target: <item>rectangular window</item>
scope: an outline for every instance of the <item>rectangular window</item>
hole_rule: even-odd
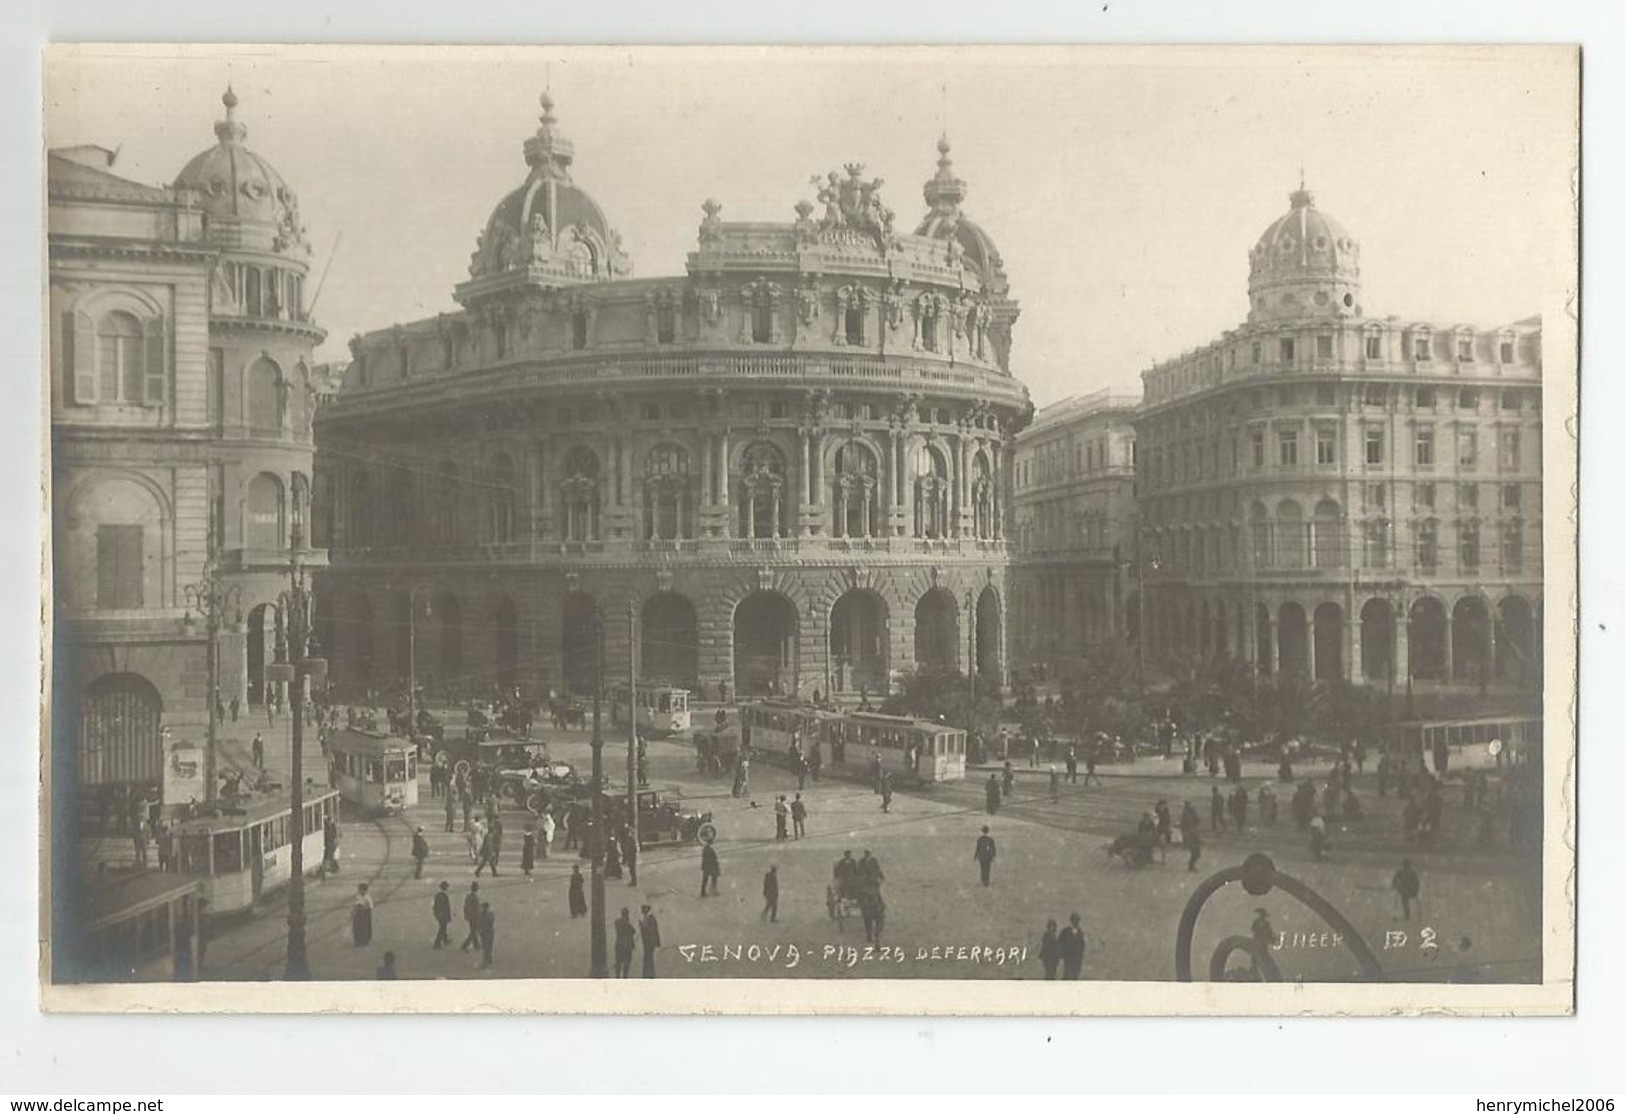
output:
[[[1463,411],[1476,412],[1479,405],[1479,394],[1477,388],[1465,387],[1459,391],[1457,403],[1458,409]]]
[[[139,525],[104,525],[97,526],[97,606],[110,609],[128,609],[143,607],[143,527]]]
[[[1418,428],[1415,433],[1415,467],[1428,469],[1433,468],[1435,461],[1435,453],[1434,430],[1430,428]]]
[[[1261,432],[1255,432],[1251,434],[1253,467],[1262,468],[1265,464],[1265,435]]]
[[[1389,549],[1389,522],[1384,519],[1367,520],[1364,527],[1367,566],[1378,567],[1385,567],[1390,564]]]
[[[1509,521],[1503,523],[1501,529],[1501,563],[1504,571],[1514,573],[1521,572],[1523,567],[1523,525],[1521,521]]]
[[[1504,364],[1515,363],[1515,349],[1514,342],[1510,341],[1502,341],[1499,346],[1500,362]]]
[[[1517,472],[1521,466],[1521,440],[1519,431],[1514,429],[1501,430],[1500,439],[1500,445],[1501,471],[1506,472]]]
[[[660,406],[655,403],[644,403],[641,408],[641,419],[648,421],[658,421],[660,417]]]
[[[1458,485],[1458,509],[1462,511],[1470,511],[1475,512],[1479,509],[1478,487],[1477,483],[1463,483]]]
[[[1501,409],[1507,411],[1517,411],[1521,409],[1522,397],[1519,391],[1511,389],[1501,391],[1499,404]]]
[[[855,307],[846,309],[844,317],[844,326],[845,340],[848,345],[861,346],[864,342],[864,310]]]
[[[1417,564],[1422,570],[1430,572],[1437,570],[1438,560],[1438,530],[1436,521],[1428,520],[1418,524],[1417,535]]]
[[[1417,483],[1415,490],[1415,503],[1418,508],[1433,509],[1436,504],[1436,486],[1433,482]]]
[[[1333,337],[1329,335],[1316,335],[1316,359],[1327,360],[1333,359]]]
[[[1365,357],[1370,360],[1380,360],[1382,356],[1382,339],[1380,334],[1372,334],[1365,337]]]
[[[1372,407],[1382,407],[1386,405],[1387,392],[1384,384],[1373,383],[1365,386],[1363,392],[1364,405]]]
[[[1365,454],[1365,464],[1369,467],[1382,465],[1384,461],[1384,432],[1379,429],[1366,429],[1364,438]]]
[[[1413,340],[1413,358],[1417,361],[1431,361],[1431,343],[1428,337],[1418,337]]]
[[[1335,430],[1326,429],[1317,431],[1316,440],[1316,464],[1322,466],[1331,466],[1336,464],[1336,434]]]
[[[1520,509],[1521,503],[1521,487],[1517,484],[1504,484],[1501,490],[1501,505],[1503,510],[1516,511]]]
[[[676,325],[677,321],[676,306],[669,304],[661,304],[657,309],[657,344],[671,344],[676,342]]]
[[[1474,362],[1474,342],[1470,339],[1459,339],[1457,343],[1457,355],[1458,361],[1465,362]]]
[[[1416,408],[1430,410],[1436,408],[1436,390],[1430,386],[1418,386],[1415,390],[1415,400],[1414,404]]]
[[[1281,466],[1287,468],[1295,468],[1298,464],[1298,436],[1296,431],[1283,431],[1278,434],[1279,442],[1279,461]]]
[[[1457,435],[1457,456],[1458,466],[1465,468],[1472,468],[1477,466],[1478,454],[1478,438],[1476,430],[1460,430]]]
[[[1386,497],[1387,485],[1378,483],[1365,485],[1365,506],[1371,510],[1385,510],[1387,505]]]
[[[933,317],[925,317],[920,322],[921,346],[927,351],[935,352],[938,348],[938,340],[937,319]]]
[[[773,310],[770,304],[761,303],[752,306],[752,339],[754,343],[768,343],[772,341]]]
[[[1280,341],[1280,360],[1284,363],[1291,363],[1295,361],[1295,338],[1282,338]]]
[[[1476,570],[1480,563],[1480,539],[1479,524],[1475,522],[1464,522],[1459,525],[1459,553],[1460,565],[1463,570]]]
[[[588,340],[588,317],[584,311],[578,311],[572,315],[572,347],[577,350],[586,349]]]

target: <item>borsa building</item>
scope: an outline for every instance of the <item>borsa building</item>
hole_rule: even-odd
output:
[[[881,694],[912,669],[968,669],[1002,677],[1011,443],[1031,404],[1008,366],[1017,307],[993,241],[960,210],[967,186],[955,176],[946,141],[924,193],[928,211],[911,235],[900,230],[859,163],[820,176],[786,222],[734,222],[708,200],[685,275],[637,280],[608,217],[574,178],[573,151],[544,95],[540,129],[522,145],[529,175],[494,207],[451,312],[355,337],[342,390],[317,415],[317,543],[332,547],[318,622],[341,688],[396,692],[409,674],[446,696],[514,684],[538,694],[590,685],[600,621],[611,675],[622,676],[634,645],[642,676],[721,694]]]
[[[1541,521],[1541,331],[1538,319],[1490,329],[1366,315],[1360,300],[1359,244],[1300,187],[1251,249],[1247,321],[1208,345],[1144,372],[1144,403],[1136,423],[1147,634],[1156,652],[1220,653],[1257,664],[1261,672],[1383,684],[1521,687],[1538,683],[1542,596]]]

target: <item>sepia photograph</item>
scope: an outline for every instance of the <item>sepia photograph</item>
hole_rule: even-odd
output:
[[[1567,1013],[1574,1009],[1579,51],[1562,46],[758,47],[445,47],[54,44],[44,54],[46,520],[39,970],[46,1010],[292,1012],[319,1010],[978,1014]]]

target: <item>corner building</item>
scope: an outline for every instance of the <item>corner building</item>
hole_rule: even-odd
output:
[[[1360,303],[1359,244],[1300,187],[1251,250],[1248,320],[1212,343],[1143,373],[1144,401],[1137,423],[1147,635],[1156,654],[1226,654],[1255,664],[1260,672],[1391,685],[1530,688],[1539,685],[1542,599],[1541,514],[1541,330],[1538,318],[1491,330],[1365,315]]]
[[[193,597],[211,565],[237,605],[222,617],[219,652],[221,702],[260,703],[295,524],[308,513],[312,471],[310,353],[324,336],[304,309],[309,253],[295,195],[274,167],[248,149],[235,94],[227,90],[214,144],[189,161],[169,187],[148,186],[113,173],[114,153],[96,146],[51,151],[48,160],[49,329],[55,634],[53,683],[58,784],[95,794],[165,785],[165,745],[202,747],[208,715],[207,630]],[[322,565],[325,555],[312,550],[306,563]]]
[[[968,669],[1002,680],[1005,658],[1006,524],[1013,434],[1031,412],[1025,388],[1008,371],[1016,306],[993,241],[960,210],[967,186],[954,173],[946,140],[924,196],[930,210],[912,234],[900,233],[860,163],[817,179],[817,203],[801,200],[786,223],[724,221],[720,203],[708,200],[685,276],[636,280],[606,214],[574,180],[574,153],[544,95],[540,129],[523,145],[528,177],[496,205],[455,295],[460,310],[356,337],[342,390],[317,417],[318,538],[335,556],[321,586],[317,633],[332,651],[335,684],[350,691],[399,692],[409,674],[446,697],[515,684],[535,694],[586,689],[593,677],[595,611],[603,617],[609,679],[625,676],[634,628],[640,676],[720,694],[882,692],[915,668]]]

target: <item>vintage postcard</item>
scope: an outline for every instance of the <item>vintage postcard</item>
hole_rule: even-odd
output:
[[[1568,1013],[1574,1000],[1578,51],[1568,47],[435,48],[56,45],[45,63],[49,545],[41,976],[48,1010],[1047,1014]]]

